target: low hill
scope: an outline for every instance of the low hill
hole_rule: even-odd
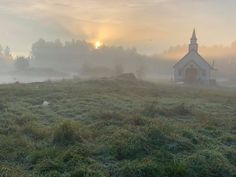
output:
[[[158,85],[143,81],[120,79],[102,79],[86,81],[70,80],[66,81],[25,84],[0,85],[0,176],[9,177],[160,177],[232,177],[236,175],[236,131],[236,90],[197,88],[185,87],[170,85]]]

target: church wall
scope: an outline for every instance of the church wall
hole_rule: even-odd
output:
[[[174,76],[175,82],[182,82],[183,80],[183,74],[182,72],[180,76],[179,72],[179,68],[176,68],[174,71]]]
[[[210,79],[210,69],[207,65],[199,66],[193,62],[190,62],[188,63],[184,66],[180,65],[176,67],[175,66],[174,73],[175,82],[184,82],[186,78],[186,70],[189,68],[193,67],[197,69],[197,80],[200,82],[204,83],[208,83]]]

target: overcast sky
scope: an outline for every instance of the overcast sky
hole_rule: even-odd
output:
[[[205,45],[214,45],[216,44],[229,45],[236,40],[236,11],[236,0],[0,0],[0,44],[5,45],[9,45],[16,54],[27,54],[30,50],[31,44],[40,38],[48,40],[54,40],[58,38],[63,40],[80,39],[93,42],[99,40],[108,45],[121,45],[127,47],[136,47],[140,52],[149,54],[161,52],[169,47],[188,43],[191,34],[194,27],[196,28],[200,44]]]

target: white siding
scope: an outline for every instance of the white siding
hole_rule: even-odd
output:
[[[211,67],[197,52],[193,51],[191,52],[190,52],[181,60],[174,66],[174,77],[176,82],[183,82],[185,81],[185,77],[186,69],[192,66],[192,67],[196,68],[198,72],[197,75],[197,79],[199,82],[206,83],[208,84],[210,80],[211,76]]]

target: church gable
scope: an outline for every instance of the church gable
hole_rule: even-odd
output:
[[[206,68],[204,69],[209,69],[207,68],[211,69],[211,67],[209,63],[197,53],[193,51],[190,52],[186,55],[178,62],[174,65],[174,68],[180,68],[187,64],[188,62],[193,61],[201,67]]]
[[[197,64],[194,60],[190,60],[180,69],[185,70],[188,68],[193,68],[191,67],[196,68],[200,70],[201,70],[201,66]]]

